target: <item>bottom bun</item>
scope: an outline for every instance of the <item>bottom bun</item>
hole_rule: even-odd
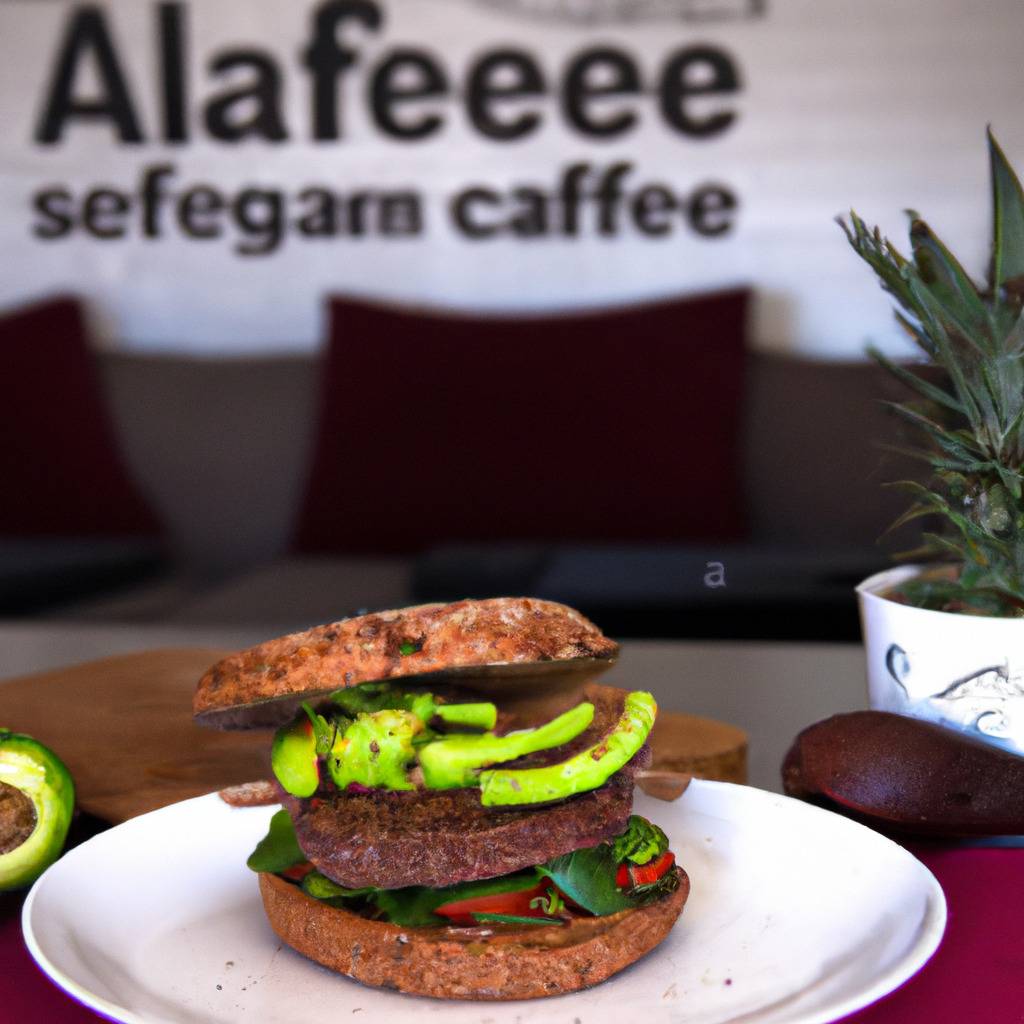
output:
[[[272,874],[260,873],[259,884],[269,922],[281,939],[304,956],[366,985],[429,997],[474,1000],[514,1000],[559,995],[596,985],[640,959],[664,939],[681,913],[690,889],[687,874],[677,867],[680,885],[673,893],[651,905],[602,917],[579,918],[566,925],[445,927],[404,928],[394,924],[370,920],[309,897],[298,887]]]

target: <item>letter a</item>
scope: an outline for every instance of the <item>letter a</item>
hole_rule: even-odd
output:
[[[118,60],[103,13],[97,6],[85,5],[78,9],[70,21],[60,52],[44,109],[36,130],[36,140],[44,145],[60,142],[65,124],[73,118],[88,120],[108,119],[115,128],[120,142],[137,143],[144,141],[123,73]],[[79,66],[90,52],[94,56],[97,75],[101,87],[100,96],[88,99],[76,99],[73,94],[75,77]]]
[[[724,563],[720,562],[706,562],[706,568],[710,571],[705,574],[703,579],[705,586],[711,588],[722,587],[726,587],[725,570]]]

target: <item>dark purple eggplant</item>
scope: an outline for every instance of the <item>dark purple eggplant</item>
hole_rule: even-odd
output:
[[[1024,835],[1024,758],[941,726],[918,719],[879,711],[862,711],[833,716],[801,731],[783,762],[782,775],[786,794],[830,805],[880,829],[931,836]]]

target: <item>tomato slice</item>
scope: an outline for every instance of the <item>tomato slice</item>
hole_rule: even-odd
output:
[[[280,872],[280,875],[293,881],[300,881],[314,869],[312,863],[305,861],[294,865]]]
[[[616,874],[616,885],[622,888],[634,888],[654,883],[664,875],[675,864],[675,856],[671,851],[667,851],[657,859],[644,865],[637,865],[627,862],[620,865]]]
[[[478,922],[471,916],[475,913],[500,914],[539,917],[545,916],[543,908],[529,906],[532,900],[546,896],[547,890],[553,887],[550,882],[540,882],[536,886],[523,890],[492,894],[455,901],[437,908],[434,912],[449,919],[455,924],[464,925],[472,925]]]

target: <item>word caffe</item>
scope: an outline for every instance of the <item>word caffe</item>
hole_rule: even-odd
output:
[[[45,147],[62,143],[84,125],[107,126],[119,144],[188,143],[199,133],[224,144],[253,139],[279,144],[295,138],[324,142],[343,141],[349,129],[346,102],[358,98],[373,129],[389,140],[414,141],[429,139],[458,117],[484,140],[502,143],[528,138],[551,121],[584,138],[613,139],[624,135],[645,119],[657,120],[669,133],[699,141],[722,134],[737,118],[730,99],[742,88],[736,60],[720,46],[702,42],[671,49],[648,70],[627,50],[607,43],[581,49],[550,67],[530,51],[507,41],[479,49],[467,67],[454,73],[439,55],[417,44],[393,45],[367,58],[359,49],[369,40],[376,41],[385,28],[385,11],[375,0],[327,0],[313,9],[306,42],[295,57],[302,85],[287,80],[291,66],[266,48],[242,44],[211,52],[205,64],[206,82],[195,80],[189,55],[191,46],[187,3],[162,1],[152,9],[156,60],[151,94],[143,96],[119,49],[118,32],[99,4],[70,5],[61,38],[55,43],[33,132],[34,142]],[[288,124],[284,92],[305,94],[309,110],[305,124]],[[350,91],[344,85],[361,75],[362,85]],[[152,109],[151,124],[142,115]]]
[[[76,233],[101,241],[166,238],[173,235],[193,241],[227,240],[239,256],[266,256],[278,250],[290,235],[304,240],[377,237],[397,240],[417,237],[424,232],[428,215],[422,193],[413,189],[351,188],[339,191],[320,183],[292,190],[248,185],[232,193],[208,183],[181,182],[173,164],[154,164],[143,168],[135,190],[91,186],[79,194],[60,186],[45,187],[34,196],[33,235],[43,242],[64,239]],[[725,186],[708,183],[683,194],[663,183],[631,182],[632,164],[623,162],[597,166],[580,161],[560,169],[552,183],[518,184],[502,190],[475,183],[453,192],[445,205],[450,229],[474,242],[500,238],[525,240],[555,237],[608,236],[629,232],[654,238],[688,229],[707,238],[728,233],[738,200]]]

